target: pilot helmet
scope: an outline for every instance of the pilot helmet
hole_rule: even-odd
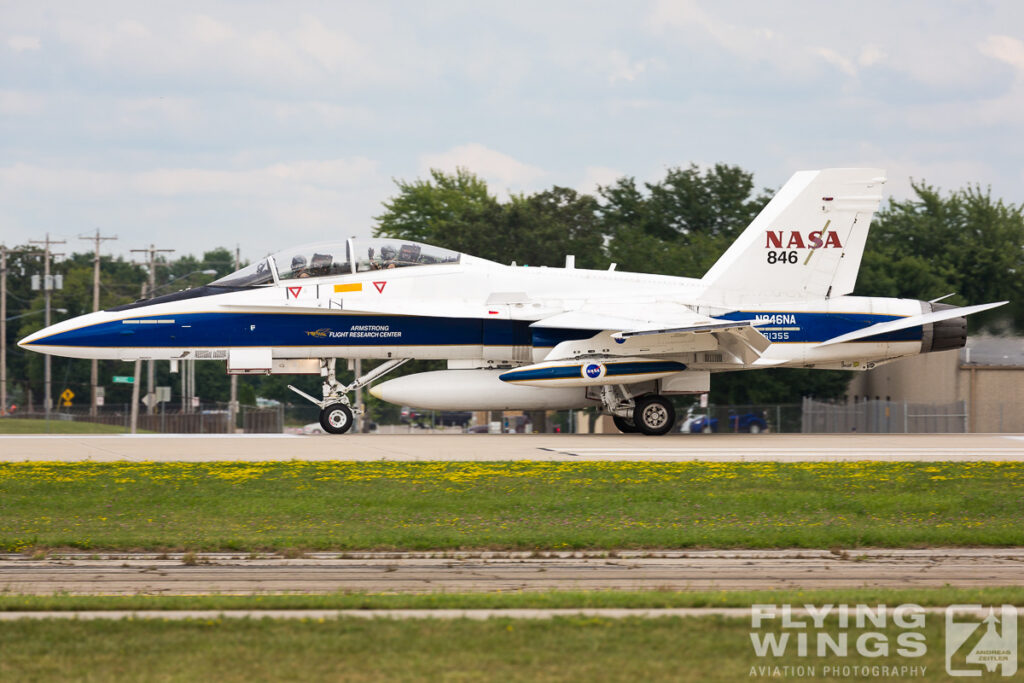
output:
[[[307,261],[305,257],[301,255],[297,255],[293,257],[291,264],[291,269],[293,272],[303,270],[307,267]]]
[[[397,251],[392,247],[388,245],[381,246],[381,255],[383,259],[388,260],[392,260],[397,256]]]

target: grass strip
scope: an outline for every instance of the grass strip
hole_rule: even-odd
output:
[[[126,427],[119,425],[112,425],[78,421],[54,419],[49,420],[3,417],[0,421],[0,434],[117,434],[127,432]],[[149,433],[144,430],[140,430],[140,433]]]
[[[143,463],[0,463],[0,550],[13,551],[53,548],[172,551],[397,550],[491,549],[527,550],[716,547],[781,548],[979,546],[1024,546],[1024,462],[857,462],[830,463],[584,462],[289,462]]]
[[[572,680],[603,681],[727,681],[783,677],[782,666],[805,667],[802,673],[785,676],[827,681],[858,679],[887,680],[945,680],[942,615],[928,615],[922,627],[907,631],[889,622],[884,628],[844,629],[829,621],[822,632],[850,638],[847,655],[815,656],[814,630],[810,632],[810,656],[800,657],[793,642],[781,656],[757,656],[751,641],[751,620],[714,617],[641,619],[564,618],[518,621],[348,619],[316,621],[250,620],[202,620],[184,621],[139,620],[97,621],[51,620],[0,623],[0,680],[166,681],[337,680],[356,681],[463,680],[527,681]],[[913,657],[897,655],[900,635],[913,632],[926,646]],[[864,649],[879,653],[883,643],[887,653],[871,657],[857,651],[856,640],[870,629]],[[760,629],[758,634],[782,632],[777,622]],[[857,667],[855,675],[841,667]]]
[[[825,590],[725,591],[555,591],[399,594],[391,593],[344,592],[324,594],[190,595],[22,595],[0,594],[0,611],[154,610],[308,609],[501,609],[524,608],[637,608],[748,607],[753,604],[915,604],[923,606],[943,606],[953,604],[1009,604],[1024,605],[1024,587],[999,587],[965,588],[937,588],[889,589],[868,588]]]

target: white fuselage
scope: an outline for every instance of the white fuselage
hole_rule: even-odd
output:
[[[530,323],[565,312],[587,309],[613,316],[643,317],[646,311],[662,320],[677,309],[734,320],[752,319],[772,344],[751,367],[790,366],[862,369],[876,362],[921,352],[921,327],[877,339],[820,347],[816,344],[842,333],[883,321],[922,313],[921,303],[915,300],[845,296],[824,300],[773,304],[760,302],[734,310],[710,309],[701,305],[703,283],[695,279],[613,271],[505,266],[465,256],[461,262],[326,277],[282,280],[276,284],[89,314],[56,324],[24,339],[20,344],[41,352],[70,357],[126,360],[147,359],[223,359],[234,349],[270,348],[273,358],[294,359],[335,357],[445,359],[460,367],[493,364],[525,364],[543,360],[559,342],[601,337],[602,329],[569,328],[557,330],[530,327]],[[665,349],[658,357],[683,360],[691,369],[726,370],[741,368],[697,342]],[[610,355],[627,355],[638,343],[615,345],[605,341]]]

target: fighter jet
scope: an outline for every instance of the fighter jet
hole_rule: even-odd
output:
[[[777,367],[866,370],[905,356],[962,347],[966,340],[966,316],[1007,302],[956,308],[933,301],[852,296],[872,216],[881,202],[885,173],[879,169],[831,169],[797,172],[701,279],[605,270],[577,269],[569,255],[563,268],[506,265],[404,239],[352,239],[301,246],[273,254],[211,284],[84,315],[48,327],[18,342],[24,348],[60,356],[123,360],[223,359],[229,373],[319,374],[323,380],[320,398],[290,387],[320,408],[320,421],[326,432],[342,434],[354,423],[350,392],[378,380],[410,359],[446,360],[448,369],[405,376],[374,385],[369,391],[383,400],[419,408],[446,410],[566,409],[595,406],[612,415],[619,430],[657,436],[670,431],[676,418],[669,396],[709,392],[711,373]],[[338,358],[380,359],[386,361],[345,386],[336,376]]]

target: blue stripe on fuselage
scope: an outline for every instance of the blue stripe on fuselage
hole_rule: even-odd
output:
[[[599,331],[555,328],[530,328],[530,321],[413,316],[284,314],[278,313],[220,313],[208,312],[134,317],[128,320],[174,320],[157,324],[125,323],[121,320],[75,329],[34,340],[30,345],[94,347],[187,347],[348,346],[531,345],[549,349],[562,341],[591,338]],[[772,321],[756,327],[772,342],[816,343],[878,323],[899,320],[900,316],[877,314],[736,311],[719,317],[724,320],[741,321],[769,317]],[[859,341],[916,341],[922,339],[922,328],[918,326],[864,339]]]
[[[554,366],[510,371],[499,376],[501,380],[506,382],[585,378],[582,370],[593,361],[585,361],[578,364]],[[651,361],[603,362],[605,369],[605,377],[627,376],[632,375],[656,373],[679,372],[685,370],[687,366],[681,362],[653,360]]]
[[[66,331],[33,341],[34,345],[94,347],[214,347],[319,346],[346,346],[529,345],[551,347],[567,339],[587,339],[598,331],[559,329],[532,330],[528,321],[410,316],[287,314],[273,313],[209,313],[180,313],[155,316],[139,316],[121,320]],[[139,323],[144,320],[174,321],[155,323]]]
[[[809,343],[817,343],[876,324],[898,320],[903,316],[879,314],[856,313],[791,312],[781,311],[736,311],[717,318],[736,321],[766,319],[771,320],[755,327],[772,342]],[[922,326],[918,326],[866,338],[856,341],[869,342],[920,341],[923,333]]]

